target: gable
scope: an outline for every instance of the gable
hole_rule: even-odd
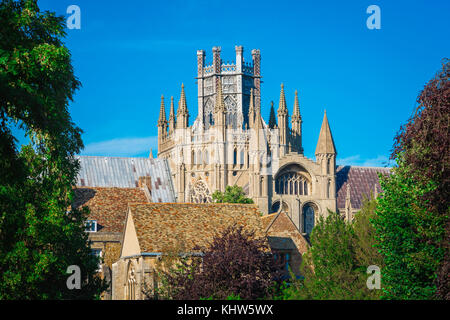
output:
[[[284,211],[281,211],[273,220],[266,231],[270,247],[277,250],[298,250],[301,254],[305,253],[308,249],[309,245],[307,241],[297,228],[293,222],[286,214]]]
[[[134,223],[131,211],[129,211],[127,215],[126,224],[122,242],[121,258],[129,256],[137,255],[141,252]]]

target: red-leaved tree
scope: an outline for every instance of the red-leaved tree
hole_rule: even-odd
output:
[[[269,250],[266,238],[256,238],[254,232],[246,230],[240,227],[230,227],[221,235],[214,238],[210,246],[206,248],[194,248],[198,252],[202,252],[202,257],[183,259],[178,267],[165,274],[165,280],[170,289],[172,299],[225,299],[229,297],[238,297],[242,299],[258,299],[270,297],[271,289],[276,281],[280,278],[282,267]]]
[[[450,66],[449,59],[443,59],[442,68],[426,85],[417,99],[418,105],[415,113],[406,125],[402,126],[395,139],[394,150],[390,158],[394,159],[400,154],[403,158],[409,175],[419,184],[424,186],[431,182],[436,186],[422,196],[421,202],[427,209],[428,214],[447,218],[445,237],[440,245],[445,251],[444,257],[440,267],[437,271],[437,293],[440,299],[450,299],[450,254],[449,250],[450,234],[450,222],[448,218],[450,214],[449,204],[450,194],[450,174],[449,170],[450,160]],[[425,236],[423,241],[429,241]]]

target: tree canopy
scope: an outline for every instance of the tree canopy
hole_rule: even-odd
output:
[[[253,200],[247,197],[242,188],[236,185],[232,186],[227,186],[225,192],[221,192],[217,190],[212,194],[212,198],[214,202],[221,203],[238,203],[249,204],[253,203]]]
[[[74,156],[83,148],[80,129],[72,121],[68,110],[68,106],[80,84],[73,71],[70,53],[61,40],[65,37],[64,17],[48,12],[41,12],[35,0],[5,0],[0,3],[0,196],[0,299],[64,299],[75,298],[86,299],[98,297],[105,285],[95,275],[99,263],[98,258],[92,255],[85,230],[86,211],[71,209],[72,192],[79,166]],[[81,289],[69,290],[65,284],[69,275],[65,272],[70,265],[80,266],[82,281]],[[19,148],[13,132],[14,126],[22,129],[30,143]]]

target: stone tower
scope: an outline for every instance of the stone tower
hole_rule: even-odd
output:
[[[205,51],[197,50],[197,64],[198,116],[190,126],[184,85],[182,85],[176,116],[172,98],[167,121],[164,101],[162,97],[158,125],[158,157],[168,159],[171,174],[174,182],[178,202],[211,202],[214,190],[224,191],[227,185],[240,185],[249,197],[253,199],[263,213],[269,213],[283,208],[302,232],[308,233],[318,216],[327,213],[327,209],[336,211],[335,172],[336,152],[327,117],[324,118],[316,151],[316,162],[303,156],[302,137],[302,120],[298,95],[295,91],[291,121],[289,121],[289,112],[283,83],[281,87],[276,121],[273,111],[270,127],[263,119],[261,113],[261,58],[260,51],[256,49],[251,51],[251,63],[244,60],[244,50],[242,46],[235,46],[236,62],[222,62],[220,47],[212,47],[212,61],[207,64]]]

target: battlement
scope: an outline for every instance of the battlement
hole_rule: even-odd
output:
[[[237,74],[242,73],[246,75],[253,76],[259,73],[259,65],[260,55],[259,50],[253,49],[252,52],[252,61],[248,62],[244,61],[243,54],[243,46],[235,46],[236,56],[236,61],[222,61],[220,55],[221,51],[221,47],[213,47],[213,59],[209,64],[205,63],[205,59],[206,55],[204,50],[198,50],[197,52],[198,76],[207,76],[215,74]]]

